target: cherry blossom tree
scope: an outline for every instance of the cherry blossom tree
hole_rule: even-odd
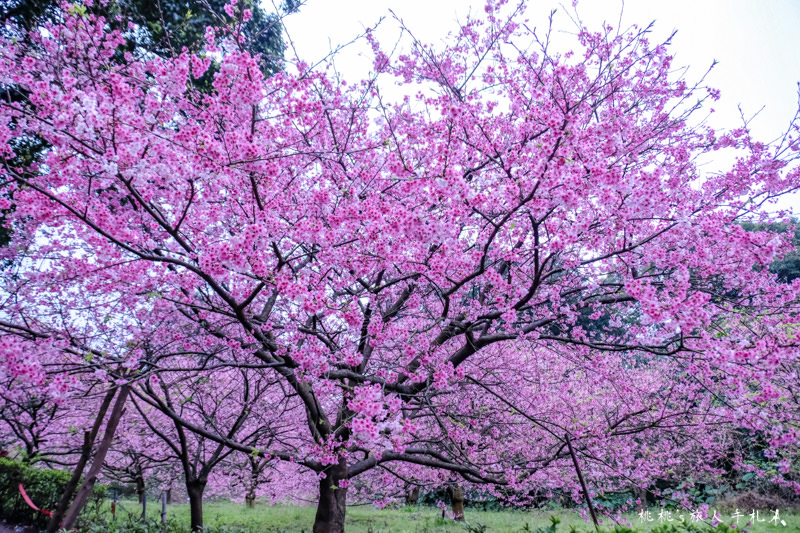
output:
[[[42,457],[43,450],[47,450],[46,459],[53,460],[57,454],[50,441],[58,441],[62,444],[68,440],[69,428],[75,421],[85,419],[86,412],[76,413],[55,401],[53,397],[37,387],[21,384],[17,379],[8,379],[11,376],[6,375],[6,379],[0,386],[0,450],[17,449],[20,460],[27,463],[34,463]],[[69,453],[69,446],[59,453]],[[35,361],[35,351],[31,355],[31,360]]]
[[[173,463],[180,466],[190,503],[191,526],[193,530],[201,530],[203,525],[202,503],[204,493],[214,470],[229,460],[232,454],[241,454],[243,449],[252,449],[250,467],[252,480],[269,467],[272,458],[258,454],[258,447],[291,449],[296,425],[290,423],[290,406],[284,405],[286,399],[283,395],[275,399],[275,378],[242,365],[206,372],[200,376],[191,372],[163,372],[145,382],[145,386],[135,393],[139,397],[133,402],[145,427],[143,433],[154,435],[162,441],[158,448],[166,448],[167,456],[173,458]],[[224,439],[211,440],[192,428],[205,428]],[[239,449],[229,446],[228,442],[236,442]],[[256,489],[252,484],[247,489],[254,494]]]
[[[266,80],[241,44],[236,23],[227,34],[208,30],[205,54],[184,53],[172,59],[114,53],[124,41],[103,19],[65,6],[62,23],[49,25],[23,43],[5,39],[0,54],[0,83],[20,93],[0,104],[0,152],[12,158],[11,143],[34,136],[51,146],[35,168],[3,167],[13,238],[5,253],[21,265],[2,308],[9,337],[32,330],[58,344],[72,372],[127,373],[139,402],[148,397],[168,417],[150,429],[182,428],[228,449],[297,465],[313,473],[319,486],[315,532],[343,532],[348,486],[379,471],[401,480],[405,468],[423,478],[433,471],[513,491],[560,487],[581,495],[574,466],[582,464],[593,485],[607,487],[677,474],[681,462],[691,458],[696,471],[719,471],[718,459],[732,454],[731,431],[756,431],[768,435],[771,455],[784,466],[797,442],[796,374],[799,283],[778,284],[766,266],[792,248],[788,235],[744,231],[739,222],[770,223],[770,202],[799,187],[797,122],[775,144],[756,142],[745,127],[718,133],[702,125],[696,114],[719,93],[673,74],[667,43],[649,43],[649,28],[579,30],[573,51],[559,55],[523,21],[522,7],[492,0],[440,49],[411,39],[405,52],[390,58],[373,39],[374,73],[368,80],[339,80],[333,71],[296,64]],[[217,365],[242,368],[238,388],[251,366],[269,386],[288,438],[255,443],[175,409],[149,380],[162,369],[180,369],[184,384],[209,378]],[[707,174],[697,164],[698,158],[723,148],[737,156],[729,171]],[[210,93],[198,93],[190,81],[205,74],[212,55],[221,59]],[[21,349],[13,339],[2,345],[3,368],[15,376]],[[383,87],[398,84],[404,97],[394,102]],[[73,355],[78,344],[91,350],[91,362]]]

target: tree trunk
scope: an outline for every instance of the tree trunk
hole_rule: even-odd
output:
[[[139,504],[142,504],[146,488],[145,487],[145,483],[141,471],[139,471],[135,479],[136,487],[136,491],[138,496],[138,500]]]
[[[160,499],[162,508],[161,513],[161,520],[162,526],[166,531],[167,517],[167,491],[162,491]]]
[[[417,505],[419,498],[420,490],[419,486],[414,486],[412,487],[406,487],[405,494],[405,504],[409,506]]]
[[[450,489],[452,502],[451,507],[452,507],[453,517],[455,521],[464,521],[464,501],[463,490],[460,485],[456,485]]]
[[[205,487],[207,483],[207,479],[195,479],[186,483],[187,491],[189,497],[190,507],[191,530],[194,532],[201,532],[203,528],[203,517],[202,500]]]
[[[58,529],[64,515],[69,505],[73,495],[79,483],[86,465],[91,455],[92,448],[109,406],[117,391],[112,388],[106,394],[102,402],[91,431],[84,432],[84,441],[79,459],[74,469],[70,479],[66,485],[57,505],[49,521],[46,529],[47,533],[55,533]]]
[[[252,456],[249,459],[251,471],[248,487],[245,499],[247,509],[248,508],[254,508],[256,493],[256,489],[258,484],[259,464]]]
[[[347,465],[345,459],[340,458],[339,463],[326,472],[326,477],[320,480],[319,487],[319,500],[312,533],[344,533],[344,528],[346,508],[346,488],[339,487],[340,481],[347,479]]]
[[[637,507],[639,511],[643,511],[647,509],[647,489],[634,485],[633,488],[634,495],[639,501]]]
[[[124,411],[124,407],[130,390],[128,385],[122,385],[108,420],[103,437],[87,475],[77,492],[74,501],[66,513],[61,528],[69,530],[73,527],[80,513],[88,500],[98,476],[104,464],[105,458],[109,449],[118,425]]]

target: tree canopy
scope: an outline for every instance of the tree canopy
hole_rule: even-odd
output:
[[[202,47],[167,56],[126,52],[126,34],[90,10],[69,8],[21,41],[6,37],[0,51],[0,83],[21,88],[26,98],[0,102],[0,153],[11,161],[14,143],[35,137],[48,143],[42,160],[22,168],[6,162],[0,175],[10,195],[0,201],[14,232],[6,256],[0,343],[0,376],[19,397],[31,383],[64,402],[120,389],[108,423],[119,424],[124,401],[132,402],[120,426],[134,425],[181,463],[192,502],[200,502],[215,465],[238,454],[265,461],[285,474],[276,483],[317,485],[316,533],[343,531],[347,496],[369,488],[371,475],[417,485],[452,479],[485,486],[521,502],[533,491],[562,490],[583,499],[574,467],[580,462],[593,487],[645,485],[657,478],[720,474],[722,462],[751,469],[738,436],[759,434],[778,472],[787,473],[797,446],[798,282],[780,283],[766,266],[793,249],[789,233],[744,230],[742,220],[772,225],[768,202],[799,187],[797,122],[778,145],[757,143],[744,127],[720,133],[696,123],[694,115],[718,92],[674,76],[667,43],[650,43],[648,28],[581,30],[571,53],[557,54],[522,21],[522,10],[497,1],[467,20],[444,49],[412,40],[404,53],[391,57],[372,37],[375,70],[369,79],[342,82],[329,71],[299,63],[268,77],[246,45],[248,14],[234,2],[224,6],[226,26],[206,31]],[[705,176],[696,158],[720,148],[735,148],[740,156],[728,172]],[[207,88],[192,83],[207,74],[213,58],[220,60]],[[406,93],[394,102],[382,87],[397,83]],[[775,482],[798,490],[797,480],[778,475]],[[672,498],[688,503],[691,494],[677,492]]]

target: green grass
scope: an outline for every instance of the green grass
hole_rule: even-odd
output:
[[[266,533],[310,533],[313,523],[315,510],[313,506],[277,505],[260,504],[250,510],[243,504],[228,502],[206,502],[204,506],[204,524],[213,528],[224,526]],[[434,507],[409,507],[397,509],[377,509],[371,506],[352,506],[347,509],[346,528],[347,533],[465,533],[468,528],[451,520],[442,520],[440,510]],[[472,524],[483,524],[486,532],[512,533],[521,531],[527,525],[532,529],[549,525],[549,516],[556,516],[561,522],[557,531],[567,533],[573,525],[579,531],[594,531],[593,525],[584,521],[574,510],[531,510],[482,511],[467,508],[465,512],[467,521]],[[747,528],[748,533],[766,533],[800,531],[800,514],[781,512],[781,518],[786,521],[786,526],[775,526],[768,522],[763,522]],[[173,504],[168,506],[167,512],[169,520],[185,525],[188,531],[189,517],[189,508],[187,504]],[[625,515],[633,528],[645,532],[659,526],[658,509],[651,509],[652,522],[641,522],[636,514]],[[121,501],[123,509],[118,510],[118,518],[123,521],[128,514],[140,516],[141,508],[137,501]],[[160,501],[147,502],[148,517],[156,521],[161,513]],[[724,521],[731,523],[731,512],[719,512]],[[763,509],[760,517],[769,520],[773,516]],[[743,527],[749,519],[748,513],[738,523]],[[604,525],[610,527],[614,524],[606,519]]]

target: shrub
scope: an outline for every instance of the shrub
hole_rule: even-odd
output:
[[[20,494],[19,485],[22,484],[30,499],[41,509],[50,510],[54,509],[70,478],[71,474],[65,471],[53,469],[41,469],[16,461],[0,457],[0,516],[12,523],[22,523],[32,525],[36,527],[45,527],[49,518],[44,513],[36,511],[27,505]],[[87,510],[97,509],[106,495],[106,486],[97,484],[94,488]]]

